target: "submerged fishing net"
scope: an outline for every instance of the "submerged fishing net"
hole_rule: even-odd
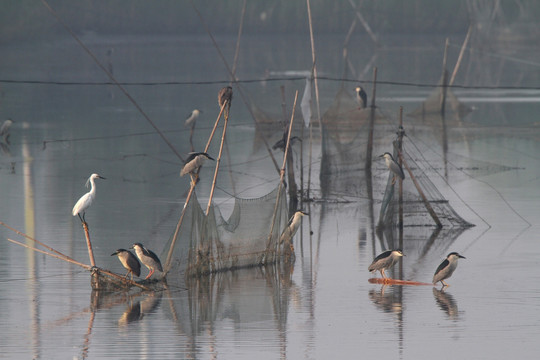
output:
[[[245,199],[235,198],[234,208],[229,218],[225,220],[216,204],[211,206],[207,217],[194,194],[188,206],[178,236],[173,249],[170,274],[177,274],[185,270],[187,276],[212,273],[246,267],[265,265],[279,261],[284,254],[278,245],[280,233],[287,223],[287,205],[285,191],[281,190],[278,197],[278,188],[263,197],[253,199]],[[167,258],[174,234],[165,248],[162,258]],[[276,210],[276,199],[278,203]]]

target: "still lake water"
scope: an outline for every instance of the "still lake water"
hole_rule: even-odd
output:
[[[350,202],[316,202],[309,204],[310,216],[295,239],[296,262],[291,269],[250,269],[224,273],[202,280],[207,286],[173,286],[165,292],[132,296],[124,293],[100,295],[91,293],[89,272],[7,242],[6,238],[25,240],[5,227],[0,227],[0,358],[90,358],[296,359],[363,358],[393,359],[446,358],[535,358],[540,350],[540,246],[538,239],[540,192],[539,90],[455,89],[456,96],[475,110],[450,130],[448,155],[456,164],[449,169],[449,185],[433,180],[457,212],[476,226],[453,235],[440,235],[427,247],[434,228],[404,227],[404,262],[389,274],[428,283],[435,269],[449,251],[457,251],[468,258],[461,261],[445,292],[431,286],[386,286],[370,284],[367,268],[383,242],[376,237],[366,198]],[[88,254],[79,220],[71,216],[72,205],[86,190],[83,183],[94,171],[108,178],[97,183],[97,199],[87,213],[97,265],[124,273],[112,251],[139,241],[160,254],[175,227],[190,181],[178,177],[181,163],[124,95],[112,85],[84,85],[89,82],[107,82],[106,76],[70,38],[36,44],[1,45],[0,79],[42,81],[46,83],[1,83],[0,117],[15,119],[9,144],[0,157],[0,220],[87,264]],[[193,142],[201,149],[217,114],[216,95],[227,79],[224,67],[206,37],[158,38],[105,38],[89,35],[82,39],[121,83],[177,83],[125,86],[181,155],[191,151],[183,119],[195,107],[203,110]],[[266,195],[279,181],[267,155],[257,144],[253,122],[240,96],[235,95],[228,134],[232,174],[222,171],[215,202],[230,210],[231,176],[237,194],[245,198]],[[381,81],[435,84],[439,79],[444,38],[393,38],[397,46],[379,50],[375,60]],[[308,69],[312,59],[308,40],[302,36],[290,39],[245,37],[240,51],[239,79],[260,79],[267,74]],[[491,86],[496,83],[530,87],[539,67],[479,57],[469,61],[468,71],[478,71],[474,83],[458,75],[456,83]],[[281,114],[280,86],[284,84],[289,108],[295,90],[303,91],[304,80],[281,80],[245,84],[250,100],[269,114]],[[396,119],[398,106],[411,113],[428,95],[432,88],[388,84],[377,87],[378,104]],[[336,79],[342,75],[341,37],[318,38],[319,73]],[[410,141],[428,145],[430,159],[440,153],[441,146],[435,137],[414,128],[412,120],[404,120]],[[322,113],[331,103],[340,85],[338,81],[320,81]],[[374,50],[351,46],[351,58],[362,72]],[[320,143],[315,140],[312,181],[314,196],[319,196]],[[218,38],[226,57],[233,59],[234,38]],[[387,181],[383,163],[374,162],[374,182]],[[211,182],[202,180],[197,192],[203,204]],[[523,58],[536,58],[540,49],[516,49]],[[495,80],[477,70],[504,67]],[[370,94],[371,67],[359,76]],[[390,143],[376,142],[376,155],[386,150]],[[451,47],[449,63],[454,64],[459,49]],[[202,178],[211,178],[211,168],[203,169]],[[376,190],[376,209],[383,192]],[[345,83],[351,94],[355,82]],[[279,128],[272,139],[279,140]],[[217,144],[209,152],[217,154]]]

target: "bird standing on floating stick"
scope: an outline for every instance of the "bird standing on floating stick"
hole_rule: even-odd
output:
[[[465,259],[465,257],[456,252],[452,252],[447,255],[445,260],[439,265],[434,275],[432,283],[435,284],[439,282],[439,281],[443,284],[443,288],[449,286],[444,280],[450,278],[457,267],[458,263],[458,259],[461,258]]]
[[[401,166],[396,162],[391,154],[387,152],[384,153],[384,154],[379,157],[384,157],[386,165],[393,174],[392,186],[394,184],[396,180],[396,176],[397,176],[403,180],[405,179],[405,176]]]
[[[197,176],[197,171],[204,163],[207,159],[214,160],[214,158],[210,157],[207,153],[203,152],[191,152],[185,162],[185,164],[180,173],[181,177],[187,174],[189,174],[193,183],[197,183],[193,176]]]
[[[72,215],[74,216],[78,215],[82,223],[85,224],[85,212],[87,208],[91,206],[96,194],[95,179],[105,179],[105,178],[95,173],[90,176],[85,185],[87,188],[90,182],[91,190],[80,198],[75,205],[72,211]],[[82,217],[80,216],[82,212]]]
[[[146,248],[140,243],[134,243],[131,248],[135,250],[137,256],[141,263],[149,269],[149,273],[145,279],[145,280],[151,277],[155,270],[160,270],[158,271],[163,272],[162,266],[160,261],[158,257],[155,253],[150,250]]]
[[[128,270],[125,276],[131,275],[131,279],[133,282],[133,275],[140,277],[140,271],[141,265],[137,258],[130,251],[121,248],[116,250],[111,256],[117,256],[124,268]]]
[[[368,271],[372,272],[379,271],[384,279],[387,279],[384,270],[393,267],[401,257],[405,256],[401,249],[395,249],[393,250],[388,250],[380,254],[376,257],[368,268]]]

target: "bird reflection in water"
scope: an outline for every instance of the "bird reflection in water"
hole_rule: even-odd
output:
[[[453,320],[457,320],[459,317],[459,313],[457,304],[453,296],[445,291],[444,289],[438,289],[434,287],[433,290],[433,294],[436,302],[440,309],[447,314],[448,317]]]
[[[118,321],[118,326],[121,327],[125,326],[130,323],[131,323],[140,319],[140,310],[141,306],[139,301],[134,302],[136,303],[130,303],[127,307],[123,314],[121,316]]]
[[[389,313],[402,314],[402,291],[396,291],[397,287],[387,292],[385,291],[388,286],[387,284],[381,286],[380,291],[372,290],[369,291],[369,297],[372,302],[376,305],[376,307],[385,312]]]
[[[148,294],[144,300],[134,302],[130,299],[129,303],[123,314],[121,316],[118,321],[118,326],[121,327],[125,326],[130,323],[143,319],[144,316],[149,314],[154,313],[159,306],[161,301],[162,295],[161,293],[151,293],[153,294]]]

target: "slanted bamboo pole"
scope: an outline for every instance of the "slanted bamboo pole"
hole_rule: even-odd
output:
[[[11,242],[24,247],[43,254],[68,262],[81,267],[87,270],[91,271],[96,270],[100,272],[128,283],[135,286],[139,287],[145,290],[152,290],[147,287],[125,277],[114,273],[107,270],[85,264],[77,261],[69,257],[59,255],[36,248],[12,239],[6,239]],[[50,248],[55,252],[58,253],[55,249]],[[28,239],[33,240],[39,243],[38,241],[30,238]],[[44,245],[45,247],[49,248],[48,246]]]
[[[399,215],[398,226],[400,230],[400,238],[402,241],[403,221],[403,180],[399,177],[399,186],[398,207]],[[404,107],[400,106],[399,113],[399,119],[398,142],[398,150],[399,154],[402,154],[403,144],[402,145],[403,139],[404,131],[402,131],[403,127],[403,108]],[[398,162],[401,167],[402,165],[401,156],[398,156]]]
[[[468,29],[468,30],[467,34],[463,43],[455,66],[453,72],[449,81],[449,86],[452,86],[462,61],[463,56],[469,40],[472,32],[472,24],[471,24]]]
[[[172,256],[181,226],[182,225],[186,210],[194,191],[196,185],[196,181],[192,181],[190,189],[186,198],[186,200],[172,238],[164,268],[163,277],[170,271],[170,267],[172,259]],[[207,152],[211,143],[217,127],[225,108],[228,106],[228,100],[222,104],[220,111],[213,128],[203,152]],[[197,171],[197,179],[200,170],[199,168]]]
[[[376,108],[375,104],[376,96],[377,69],[378,67],[374,67],[373,71],[372,94],[371,100],[370,119],[368,133],[368,139],[366,153],[366,160],[365,167],[368,172],[369,177],[371,177],[372,156],[373,152],[373,139],[375,119],[375,114]]]
[[[409,167],[407,163],[403,157],[401,153],[400,152],[399,156],[409,175],[418,192],[421,197],[424,204],[430,215],[438,227],[441,229],[442,225],[437,215],[431,206],[429,202],[419,184],[416,178]]]
[[[210,209],[215,188],[217,180],[217,175],[218,175],[221,158],[225,141],[229,115],[229,111],[227,111],[224,117],[224,125],[223,129],[221,142],[219,151],[218,156],[216,160],[215,170],[212,185],[208,202],[205,214],[208,216]]]
[[[296,91],[294,100],[292,113],[288,131],[287,139],[284,154],[282,166],[280,172],[280,183],[279,183],[275,206],[272,218],[271,226],[267,242],[267,249],[269,249],[271,244],[272,235],[274,231],[275,224],[279,202],[282,186],[283,188],[283,181],[285,173],[285,168],[287,159],[287,155],[289,151],[290,147],[290,138],[291,136],[295,112],[298,95],[298,91]]]

